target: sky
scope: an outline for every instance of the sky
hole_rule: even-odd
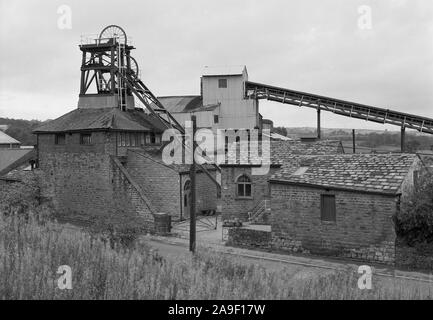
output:
[[[433,118],[433,0],[355,0],[291,1],[176,0],[125,0],[121,1],[101,0],[0,0],[0,117],[46,120],[56,118],[76,108],[78,99],[81,56],[78,46],[82,35],[97,35],[106,25],[115,24],[123,27],[137,49],[133,53],[140,66],[142,80],[157,96],[199,94],[200,75],[204,66],[247,65],[249,80],[415,114]],[[314,110],[264,101],[260,101],[260,112],[264,118],[273,119],[274,125],[296,127],[315,126],[316,115]],[[322,112],[322,126],[340,128],[399,129]],[[71,18],[68,25],[68,11]]]

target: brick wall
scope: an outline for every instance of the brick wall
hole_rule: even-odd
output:
[[[392,216],[396,211],[397,205],[397,198],[379,195],[356,193],[341,191],[330,192],[336,196],[336,222],[325,222],[321,220],[320,195],[327,191],[318,189],[305,187],[277,184],[272,183],[271,188],[272,201],[271,206],[272,213],[271,217],[272,235],[275,249],[291,251],[301,251],[316,254],[324,254],[387,263],[393,263],[395,258],[395,234]]]
[[[276,168],[271,168],[267,175],[261,175],[251,176],[251,167],[239,167],[222,167],[222,171],[221,176],[222,182],[221,199],[219,200],[221,205],[223,220],[228,220],[236,218],[240,219],[242,221],[246,221],[248,218],[248,213],[261,201],[265,199],[269,199],[269,185],[268,180],[271,175],[275,172]],[[252,181],[252,197],[249,199],[237,198],[236,182],[237,178],[242,174],[246,174]]]

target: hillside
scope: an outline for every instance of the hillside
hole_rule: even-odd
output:
[[[26,146],[31,146],[36,144],[36,136],[33,135],[32,132],[35,128],[42,124],[44,122],[37,120],[26,120],[18,119],[0,118],[0,125],[7,125],[8,129],[5,132],[10,136],[16,139]]]

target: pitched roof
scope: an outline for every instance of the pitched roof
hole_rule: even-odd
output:
[[[36,153],[34,149],[1,149],[0,154],[0,176],[5,174],[30,161],[31,159],[36,157]]]
[[[17,140],[11,137],[4,132],[0,130],[0,144],[19,144],[21,143]]]
[[[344,151],[340,140],[320,140],[312,142],[303,142],[299,140],[270,141],[270,165],[281,165],[285,163],[291,163],[302,155],[321,155],[343,153]],[[220,166],[253,165],[259,165],[261,162],[261,155],[259,155],[251,153],[240,153],[240,148],[238,144],[237,149],[237,155],[231,152],[230,147],[225,162]],[[260,145],[259,150],[261,154],[262,147]]]
[[[238,75],[242,75],[245,70],[246,73],[246,66],[244,65],[236,65],[234,66],[205,66],[202,73],[203,76],[225,76]]]
[[[122,111],[117,108],[102,108],[88,109],[80,108],[72,111],[35,129],[33,133],[65,132],[89,130],[112,130],[135,131],[162,131],[166,128],[162,120],[152,115],[147,114],[142,111],[137,109],[133,110]]]
[[[158,99],[161,103],[170,113],[174,113],[187,112],[187,111],[202,107],[202,100],[201,96],[197,96],[193,95],[194,96],[172,96],[158,97]]]
[[[364,192],[374,192],[394,194],[398,193],[401,185],[407,175],[409,170],[419,158],[414,154],[335,154],[333,155],[309,156],[298,157],[290,163],[285,163],[271,178],[271,182],[283,182],[293,184],[297,184],[335,188],[341,188]]]

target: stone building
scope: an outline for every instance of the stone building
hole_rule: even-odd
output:
[[[335,155],[303,157],[303,163],[295,167],[286,163],[270,178],[272,214],[270,218],[273,248],[295,252],[306,252],[389,263],[393,263],[395,258],[395,247],[396,235],[392,218],[405,203],[407,195],[413,187],[422,164],[418,156],[411,154],[378,154],[374,155],[354,154],[337,154]]]
[[[269,184],[269,180],[271,176],[280,170],[282,164],[296,166],[299,160],[302,155],[318,155],[343,153],[344,150],[340,141],[330,140],[320,140],[309,142],[304,142],[297,140],[291,141],[271,141],[270,146],[270,168],[268,173],[263,175],[252,175],[252,169],[258,166],[259,161],[247,155],[247,161],[241,161],[242,154],[232,162],[227,161],[220,165],[221,169],[221,193],[220,206],[223,220],[227,220],[238,219],[242,221],[247,221],[256,218],[264,219],[266,224],[266,218],[269,214],[271,198]]]
[[[81,224],[89,224],[103,222],[124,224],[125,219],[140,218],[148,231],[153,231],[159,213],[164,213],[176,220],[186,217],[185,211],[189,204],[186,167],[164,165],[160,156],[161,152],[154,152],[163,148],[161,136],[165,127],[161,119],[146,113],[140,109],[128,109],[123,111],[116,107],[109,108],[81,107],[38,128],[34,132],[37,136],[39,169],[44,173],[43,195],[52,200],[60,219]],[[199,210],[215,210],[216,188],[212,189],[213,185],[200,171],[197,176],[198,183],[206,186],[198,194]]]

